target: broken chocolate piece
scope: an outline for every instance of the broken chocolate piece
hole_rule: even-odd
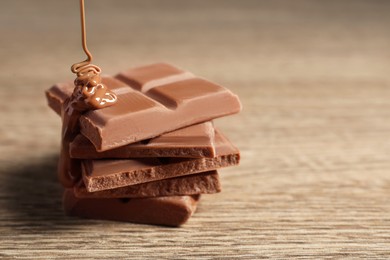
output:
[[[212,158],[199,158],[195,159],[187,158],[148,158],[138,159],[116,160],[84,160],[82,164],[83,178],[86,187],[89,192],[111,189],[142,183],[154,181],[214,170],[220,168],[238,164],[240,158],[238,149],[224,136],[218,131],[216,131],[215,139],[216,151],[216,157]]]
[[[80,132],[92,142],[98,151],[103,151],[115,148],[146,139],[155,137],[167,132],[216,118],[236,113],[241,110],[241,105],[237,96],[225,88],[216,84],[200,78],[189,76],[184,72],[168,64],[155,64],[144,67],[132,69],[119,74],[117,78],[131,85],[117,89],[110,88],[118,97],[118,102],[112,107],[87,112],[80,119]],[[187,76],[175,76],[172,81],[172,71],[177,71],[173,75],[184,74]],[[142,68],[142,77],[139,72]],[[140,82],[136,86],[134,82]]]
[[[157,137],[103,152],[97,152],[94,146],[87,138],[80,134],[76,137],[70,145],[70,153],[72,158],[84,159],[115,158],[150,157],[186,157],[190,158],[215,157],[214,140],[214,130],[211,122],[206,122],[167,133]],[[57,114],[61,114],[61,108],[65,99],[71,95],[74,86],[71,84],[58,84],[46,91],[47,100],[49,105]],[[107,77],[103,77],[103,82],[111,89],[115,91],[124,84],[115,79]]]
[[[72,189],[68,189],[64,191],[63,200],[64,211],[69,215],[86,218],[119,221],[130,222],[134,223],[173,226],[179,226],[185,223],[192,215],[195,212],[200,195],[163,197],[138,199],[93,199],[89,198],[83,199],[77,198],[74,194]]]
[[[74,193],[76,197],[81,198],[141,198],[165,196],[177,196],[201,194],[210,194],[220,192],[221,188],[217,171],[210,171],[203,173],[174,178],[128,186],[119,188],[94,192],[88,192],[82,180],[74,187]]]
[[[103,158],[107,159],[112,158],[133,158],[156,157],[183,157],[190,158],[215,157],[214,139],[214,129],[211,122],[207,122],[192,126],[191,126],[150,139],[103,152],[97,152],[95,148],[88,139],[82,135],[78,135],[70,145],[70,154],[72,158],[87,159],[96,159]]]

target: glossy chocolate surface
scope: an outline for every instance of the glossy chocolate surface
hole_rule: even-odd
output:
[[[152,157],[186,157],[191,158],[212,157],[215,155],[214,138],[214,129],[211,122],[205,122],[170,132],[154,138],[131,144],[103,152],[97,152],[94,146],[87,138],[80,134],[70,143],[70,154],[72,158],[85,159],[112,158]],[[47,100],[49,105],[57,114],[61,114],[61,108],[64,101],[71,93],[73,86],[71,83],[58,84],[46,91]],[[107,77],[102,77],[103,82],[111,89],[115,92],[120,92],[117,90],[124,86],[122,83],[113,78]]]
[[[110,88],[118,97],[118,101],[114,106],[97,110],[89,111],[80,117],[80,132],[91,141],[98,151],[110,150],[128,144],[147,139],[181,128],[239,112],[241,107],[238,97],[224,87],[195,76],[167,64],[155,64],[128,70],[116,76],[124,85],[120,89]]]

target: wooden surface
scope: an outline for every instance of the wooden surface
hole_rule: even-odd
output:
[[[239,258],[244,259],[278,258],[390,258],[390,252],[390,5],[388,1],[238,1],[229,0],[209,1],[117,1],[101,0],[87,1],[90,48],[106,73],[114,73],[129,67],[159,61],[170,62],[227,86],[240,96],[245,110],[239,115],[222,119],[215,122],[242,151],[241,166],[221,170],[223,193],[204,196],[197,212],[183,228],[170,228],[112,222],[84,220],[63,216],[60,199],[62,191],[56,179],[56,161],[58,156],[60,123],[56,115],[46,107],[43,91],[53,83],[73,78],[68,67],[84,58],[80,45],[77,1],[0,1],[0,209],[0,258],[128,259],[181,259]]]

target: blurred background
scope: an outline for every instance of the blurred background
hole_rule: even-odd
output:
[[[221,171],[224,191],[211,199],[205,196],[199,211],[188,225],[195,237],[187,246],[209,250],[209,255],[254,256],[261,252],[265,256],[278,256],[278,249],[284,249],[283,257],[304,255],[305,248],[310,250],[306,254],[322,252],[323,256],[337,252],[364,253],[385,253],[388,248],[390,179],[390,144],[389,140],[390,126],[390,1],[380,0],[315,0],[277,1],[243,0],[186,1],[172,0],[86,0],[88,46],[95,58],[94,63],[102,67],[104,73],[113,74],[130,67],[161,61],[172,63],[225,86],[240,96],[244,109],[240,115],[220,119],[215,122],[242,151],[242,166]],[[62,215],[59,203],[61,191],[55,179],[55,163],[59,148],[60,120],[47,106],[43,91],[55,83],[74,79],[69,67],[74,63],[85,59],[81,44],[78,1],[44,0],[0,0],[0,183],[6,187],[0,193],[1,212],[3,217],[0,228],[11,237],[16,231],[6,220],[38,227],[42,226],[42,215],[48,214],[52,226],[70,223]],[[34,184],[38,178],[46,181],[39,189],[20,194],[14,191]],[[215,243],[208,244],[196,237],[210,230]],[[7,201],[13,197],[18,201],[30,197],[20,207],[10,206]],[[185,234],[177,232],[172,243],[178,246]],[[74,243],[70,235],[61,233],[62,239],[68,243]],[[101,224],[100,228],[109,233],[116,229]],[[143,234],[144,238],[156,241],[153,234]],[[46,198],[48,189],[54,195],[50,201]],[[164,246],[155,245],[155,249],[165,253]],[[129,247],[125,244],[116,244],[125,251]],[[11,249],[20,246],[14,242],[9,242]],[[227,237],[219,238],[219,234],[231,234]],[[42,234],[37,227],[37,238]],[[350,244],[351,239],[358,242]]]
[[[227,0],[205,1],[155,1],[95,0],[86,2],[88,45],[95,58],[95,63],[103,68],[104,73],[113,74],[130,67],[160,61],[170,62],[225,85],[239,94],[253,91],[253,95],[242,97],[245,109],[241,119],[234,119],[247,125],[245,133],[256,134],[254,122],[258,123],[269,114],[253,111],[252,103],[260,102],[265,96],[262,89],[280,82],[287,82],[291,92],[300,86],[292,86],[291,82],[303,81],[315,88],[316,82],[374,81],[378,84],[389,83],[390,36],[388,32],[390,4],[386,1],[261,1],[255,0],[231,1]],[[50,127],[53,131],[45,131],[46,139],[58,141],[58,122],[53,114],[45,108],[43,90],[55,83],[74,78],[69,69],[72,64],[85,58],[80,41],[80,27],[78,1],[19,0],[15,1],[0,1],[0,70],[1,90],[2,144],[1,149],[21,153],[19,148],[27,145],[39,145],[41,151],[49,142],[35,142],[42,135],[42,128]],[[15,113],[22,113],[28,118],[35,118],[22,123],[19,119],[21,115]],[[245,117],[252,111],[257,117]],[[14,109],[15,105],[23,106],[23,109]],[[36,97],[27,101],[23,97]],[[22,104],[17,103],[20,98],[24,100]],[[330,86],[322,86],[324,91]]]

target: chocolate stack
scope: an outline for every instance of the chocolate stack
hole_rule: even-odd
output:
[[[71,187],[66,187],[63,199],[64,207],[67,214],[81,217],[173,226],[178,226],[186,222],[196,209],[201,194],[210,194],[220,192],[221,188],[217,171],[218,168],[236,165],[239,161],[239,152],[223,134],[212,125],[212,119],[240,112],[241,106],[238,97],[225,88],[168,64],[155,64],[128,70],[113,77],[108,76],[102,77],[103,83],[118,96],[118,102],[113,106],[98,110],[88,111],[79,118],[80,134],[70,143],[69,150],[73,171],[79,171],[80,179]],[[60,115],[66,100],[71,96],[74,86],[72,82],[55,85],[46,92],[49,106]]]

